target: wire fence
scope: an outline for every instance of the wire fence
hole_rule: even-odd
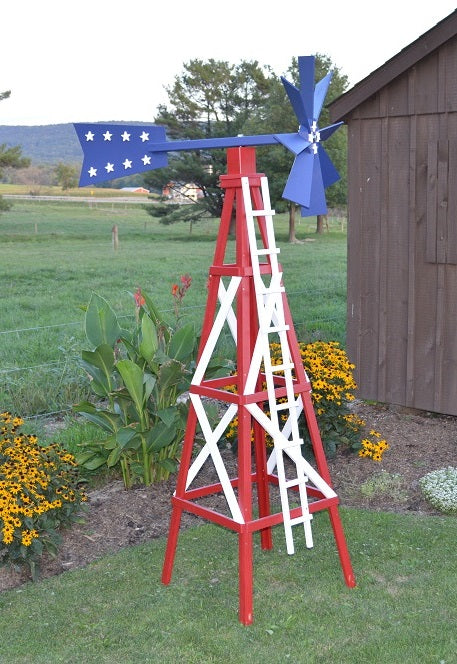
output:
[[[0,356],[0,410],[8,410],[29,419],[61,418],[72,411],[73,405],[89,397],[88,380],[80,365],[81,351],[84,347],[83,319],[76,321],[34,326],[0,331],[3,352]],[[303,291],[288,293],[288,298],[298,338],[305,343],[316,340],[337,340],[344,346],[346,321],[345,284],[341,283],[336,288],[333,282],[331,287],[308,293]],[[196,322],[202,320],[205,306],[183,307],[182,314]],[[224,344],[234,346],[227,327],[225,339],[221,336],[220,345],[224,353]],[[127,321],[134,319],[131,315],[118,316]],[[174,315],[172,310],[164,310],[165,317]]]

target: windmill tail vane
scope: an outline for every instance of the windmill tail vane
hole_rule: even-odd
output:
[[[344,123],[337,123],[321,129],[317,125],[332,74],[328,74],[314,86],[314,56],[300,56],[298,60],[300,89],[282,77],[282,82],[299,124],[299,129],[296,133],[273,134],[175,141],[167,141],[164,127],[157,125],[133,125],[106,123],[75,123],[74,127],[83,151],[83,161],[79,186],[93,185],[101,182],[168,166],[167,152],[265,145],[282,145],[296,155],[282,197],[300,206],[302,216],[312,216],[327,213],[325,189],[338,180],[340,176],[323,146],[324,142]]]

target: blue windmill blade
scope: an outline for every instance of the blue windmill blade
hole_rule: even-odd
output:
[[[150,142],[164,142],[166,137],[164,128],[159,126],[74,123],[74,126],[83,151],[84,156],[79,185],[84,186],[163,167],[168,163],[166,152],[150,153],[149,148]]]
[[[308,129],[309,129],[313,118],[314,92],[315,60],[314,56],[298,56],[298,63],[300,86],[300,93],[304,107],[307,111]]]
[[[313,116],[313,120],[317,123],[320,116],[324,100],[326,96],[333,74],[333,72],[329,72],[323,79],[316,84],[314,93]]]
[[[318,149],[318,157],[322,174],[322,178],[324,187],[326,188],[338,181],[341,178],[338,172],[323,146],[319,144]]]
[[[319,130],[320,138],[321,141],[326,140],[341,126],[343,125],[343,122],[339,122],[332,125],[330,125],[324,128]]]
[[[286,147],[292,152],[296,155],[302,152],[311,145],[311,143],[308,138],[308,134],[306,134],[306,139],[301,132],[298,132],[294,134],[275,134],[274,137],[277,141]]]
[[[324,183],[323,182],[322,171],[319,164],[319,160],[315,157],[313,164],[311,195],[310,201],[308,206],[301,206],[301,216],[305,217],[323,215],[327,214],[327,208]]]
[[[281,77],[285,90],[288,96],[300,126],[305,126],[308,131],[310,130],[310,123],[309,119],[312,111],[312,99],[311,101],[311,105],[307,108],[303,99],[301,92],[292,84],[283,77]]]
[[[302,216],[313,216],[327,213],[327,208],[325,194],[325,189],[340,179],[339,174],[323,147],[318,144],[316,154],[312,148],[303,152],[296,156],[282,196],[300,206]]]
[[[315,159],[312,151],[306,150],[296,156],[285,186],[282,196],[286,199],[291,201],[301,206],[309,207],[312,195],[313,173]]]

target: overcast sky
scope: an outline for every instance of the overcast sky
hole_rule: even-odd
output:
[[[0,43],[0,91],[11,90],[11,98],[0,102],[0,125],[27,125],[101,121],[152,121],[158,105],[167,101],[165,90],[182,71],[182,64],[194,58],[226,60],[234,65],[244,59],[270,65],[278,76],[285,73],[293,57],[318,53],[329,56],[354,85],[455,10],[456,1],[437,0],[418,4],[416,0],[386,0],[374,3],[353,0],[310,2],[306,0],[283,0],[269,7],[260,0],[230,0],[226,2],[204,0],[163,2],[140,0],[120,4],[105,0],[79,0],[69,3],[58,0],[16,0],[2,3]]]

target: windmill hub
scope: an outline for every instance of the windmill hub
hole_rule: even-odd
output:
[[[311,126],[311,130],[308,135],[308,138],[309,142],[313,144],[313,147],[314,152],[317,152],[317,145],[314,145],[320,142],[320,133],[317,127],[317,123],[314,121]]]

